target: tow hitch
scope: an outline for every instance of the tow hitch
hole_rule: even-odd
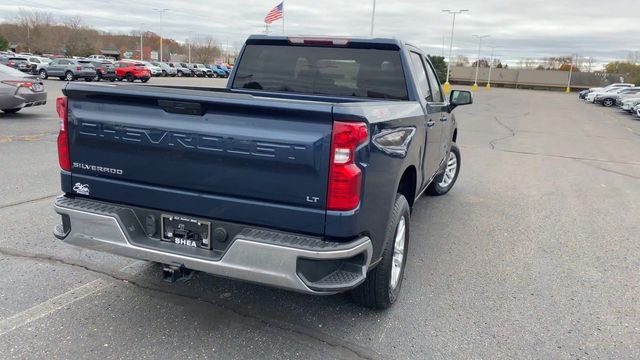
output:
[[[162,281],[170,283],[181,282],[186,282],[192,278],[194,271],[183,266],[169,265],[163,265]]]

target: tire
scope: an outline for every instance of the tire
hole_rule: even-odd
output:
[[[94,81],[94,78],[90,77],[86,77],[83,79],[87,82],[91,82]]]
[[[145,83],[149,81],[149,78],[143,78],[139,80],[143,83]]]
[[[108,81],[113,82],[115,82],[116,79],[114,78],[112,78]]]
[[[100,80],[101,82],[101,76],[98,72],[93,79],[93,81],[99,82]]]
[[[6,114],[12,114],[16,113],[22,109],[23,108],[15,108],[11,109],[2,109],[2,111]]]
[[[45,69],[41,69],[38,74],[41,79],[46,80],[48,77],[48,75]]]
[[[75,77],[71,71],[66,71],[68,72],[65,72],[64,80],[69,81],[74,81],[75,79]]]
[[[167,77],[168,75],[166,71],[164,70],[162,70],[162,72],[161,76],[163,77]]]
[[[178,71],[177,74],[178,77],[183,77],[184,76],[182,71]]]
[[[608,98],[603,100],[602,105],[605,107],[610,107],[614,105],[615,101],[612,99]]]
[[[135,77],[130,73],[127,73],[125,76],[126,81],[130,82],[134,82],[135,81]]]
[[[433,196],[439,196],[448,193],[455,184],[460,171],[461,161],[460,153],[459,149],[455,143],[452,143],[450,154],[440,174],[437,175],[427,189],[427,193]],[[452,165],[456,165],[451,172]],[[447,181],[445,181],[445,176],[447,177]],[[451,164],[453,160],[455,164]]]
[[[407,260],[407,251],[410,240],[410,207],[405,197],[400,194],[396,194],[395,201],[385,236],[385,242],[381,260],[375,268],[368,272],[366,280],[351,292],[352,297],[355,302],[365,307],[376,309],[387,309],[397,300],[400,292],[405,268]],[[401,226],[404,226],[401,246],[396,246],[400,243],[395,238],[399,238]],[[402,254],[400,260],[393,255],[398,253]],[[398,267],[394,266],[399,263]]]

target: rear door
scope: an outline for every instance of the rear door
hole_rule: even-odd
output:
[[[453,134],[452,121],[449,121],[449,115],[447,110],[448,104],[445,100],[443,92],[436,74],[431,63],[424,56],[423,59],[427,72],[431,93],[431,97],[427,99],[427,105],[434,114],[438,114],[438,123],[435,125],[440,128],[441,135],[440,144],[440,153],[439,165],[442,163],[449,150],[448,148]]]
[[[426,142],[425,153],[423,157],[423,183],[421,189],[426,183],[438,169],[441,157],[441,146],[442,128],[440,125],[440,109],[431,107],[429,103],[433,103],[431,89],[424,62],[421,54],[411,51],[410,53],[411,64],[414,76],[414,80],[420,94],[420,100],[425,112],[425,120]]]
[[[66,60],[62,60],[56,59],[51,62],[47,69],[47,72],[49,76],[61,76],[61,63]]]

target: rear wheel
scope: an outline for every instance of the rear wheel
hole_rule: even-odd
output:
[[[614,100],[609,98],[605,99],[604,99],[602,104],[606,107],[610,107],[614,105]]]
[[[162,70],[162,75],[161,73],[162,77],[167,77],[168,75],[166,71],[164,70]]]
[[[376,267],[368,272],[366,280],[359,286],[351,292],[354,301],[363,306],[378,309],[387,309],[397,300],[402,284],[407,258],[407,253],[410,236],[410,208],[406,199],[402,194],[397,194],[385,236],[385,243],[382,258]]]
[[[64,80],[69,81],[73,81],[75,79],[73,73],[71,71],[67,71],[65,74]]]
[[[145,83],[149,81],[149,78],[143,78],[139,80],[143,83]]]
[[[437,175],[427,189],[428,194],[436,196],[443,195],[450,191],[455,184],[458,176],[461,163],[460,152],[456,144],[452,142],[451,150],[443,169],[441,173]]]
[[[46,70],[42,69],[39,72],[39,77],[44,80],[46,80],[48,78],[48,74],[47,74]]]
[[[11,109],[2,109],[3,112],[7,114],[11,114],[16,113],[22,109],[23,108],[15,108]]]
[[[178,77],[183,77],[184,75],[182,71],[178,71],[177,74]]]

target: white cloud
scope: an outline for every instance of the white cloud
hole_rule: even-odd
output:
[[[604,60],[623,58],[632,50],[639,50],[640,46],[637,41],[637,18],[640,8],[639,0],[610,0],[605,3],[592,0],[456,0],[445,2],[406,0],[377,0],[376,28],[375,35],[382,37],[396,37],[413,43],[430,53],[441,54],[442,36],[449,37],[451,17],[441,12],[443,8],[457,9],[464,8],[471,10],[468,14],[457,16],[454,53],[475,57],[478,45],[472,34],[492,34],[485,44],[499,46],[498,53],[507,58],[535,58],[576,53]],[[58,18],[80,15],[86,24],[101,30],[127,33],[131,30],[142,29],[160,32],[159,15],[151,9],[157,7],[170,8],[163,16],[163,35],[183,42],[191,34],[213,35],[222,44],[240,44],[249,34],[264,32],[263,16],[280,0],[222,0],[165,1],[161,2],[146,0],[127,1],[121,0],[106,1],[92,0],[81,1],[59,0],[22,0],[19,5],[0,5],[0,20],[9,21],[15,17],[20,7],[50,11]],[[369,36],[372,0],[341,1],[335,0],[287,0],[285,4],[286,32],[298,34]],[[273,33],[281,33],[281,26],[279,22],[272,25]]]

